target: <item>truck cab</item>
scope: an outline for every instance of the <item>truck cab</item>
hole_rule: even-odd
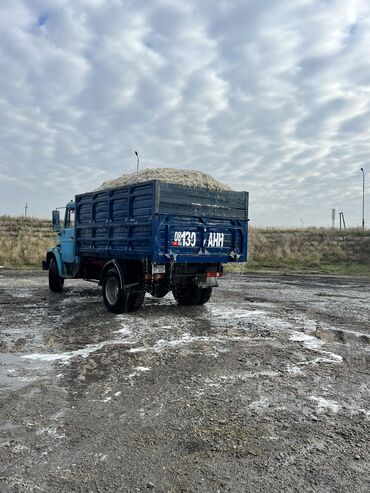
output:
[[[67,204],[65,211],[64,223],[59,232],[60,248],[60,253],[64,264],[67,264],[67,272],[69,270],[68,266],[75,265],[77,260],[75,253],[75,215],[76,209],[75,202],[71,202]]]
[[[79,267],[79,259],[76,255],[75,230],[75,224],[76,206],[74,201],[70,201],[65,208],[59,208],[52,211],[52,223],[53,229],[58,235],[57,245],[55,247],[48,250],[46,261],[42,263],[44,269],[50,269],[50,263],[56,264],[52,268],[58,267],[58,273],[61,279],[68,278],[75,278]],[[62,223],[60,211],[65,209],[64,218]]]

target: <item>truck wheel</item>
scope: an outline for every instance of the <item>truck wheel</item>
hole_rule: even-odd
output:
[[[193,285],[189,285],[185,286],[180,286],[174,287],[173,292],[174,297],[177,303],[181,305],[189,306],[194,305],[202,305],[208,302],[212,294],[212,287],[204,288],[199,288]]]
[[[63,290],[64,282],[64,278],[60,277],[58,267],[55,258],[50,259],[49,270],[49,287],[51,291],[56,292],[62,292]]]
[[[105,275],[102,282],[102,287],[103,297],[104,303],[109,312],[120,313],[127,312],[128,296],[120,286],[120,278],[118,272],[114,269],[110,269]]]
[[[145,292],[141,293],[133,293],[129,294],[129,297],[127,305],[127,311],[129,312],[133,312],[138,311],[141,307],[144,301],[145,296]]]
[[[102,282],[103,298],[106,307],[110,312],[117,313],[122,313],[133,312],[139,310],[143,303],[145,295],[145,292],[141,293],[128,293],[123,289],[121,289],[119,274],[116,269],[110,269],[106,274]]]
[[[201,289],[191,283],[187,285],[183,286],[175,286],[173,289],[173,295],[177,303],[180,305],[190,306],[199,304],[201,296]]]
[[[153,285],[148,290],[151,295],[156,298],[162,298],[166,296],[170,290],[167,283],[153,283]]]
[[[200,299],[198,303],[200,305],[202,305],[206,303],[210,300],[212,293],[212,287],[208,287],[200,290],[202,291]]]

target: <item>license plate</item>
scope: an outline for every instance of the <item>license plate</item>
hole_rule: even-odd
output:
[[[165,265],[156,264],[152,264],[152,274],[164,274],[165,272]]]
[[[188,231],[184,230],[186,231],[176,231],[175,230],[173,239],[170,246],[187,247],[195,247],[196,245],[197,238],[196,233],[195,231]]]
[[[189,231],[186,230],[182,231],[175,231],[171,242],[171,246],[176,247],[195,247],[197,244],[197,233],[194,231]],[[224,248],[225,234],[222,232],[209,232],[205,235],[203,247],[208,248]]]

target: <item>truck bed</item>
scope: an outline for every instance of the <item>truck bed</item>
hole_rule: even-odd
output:
[[[155,180],[130,186],[76,195],[76,252],[78,256],[138,259],[142,259],[161,264],[172,262],[218,262],[223,263],[247,260],[248,192],[214,191],[203,189],[192,189],[188,187],[160,182]]]

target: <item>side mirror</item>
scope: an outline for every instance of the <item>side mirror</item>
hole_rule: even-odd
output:
[[[53,231],[59,232],[61,230],[60,215],[60,211],[58,210],[53,210],[52,213],[52,221]]]

